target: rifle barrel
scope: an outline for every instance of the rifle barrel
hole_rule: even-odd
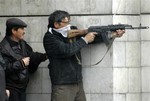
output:
[[[139,27],[127,27],[124,29],[148,29],[150,27],[146,26],[143,26]]]

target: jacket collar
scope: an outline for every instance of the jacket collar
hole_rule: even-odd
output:
[[[8,55],[13,57],[18,60],[22,58],[22,56],[18,54],[14,53],[14,51],[13,51],[9,42],[7,38],[5,37],[1,42],[0,44],[2,48],[2,53],[4,53]],[[24,46],[23,44],[22,46]],[[23,49],[25,49],[24,47]]]

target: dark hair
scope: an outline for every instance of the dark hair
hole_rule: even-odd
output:
[[[54,23],[57,22],[61,22],[63,18],[64,19],[66,17],[70,19],[70,16],[68,12],[60,10],[58,10],[54,11],[54,12],[50,14],[48,21],[48,29],[50,27],[54,28]]]
[[[6,36],[11,36],[12,34],[12,29],[16,30],[16,31],[20,28],[22,27],[6,27]]]

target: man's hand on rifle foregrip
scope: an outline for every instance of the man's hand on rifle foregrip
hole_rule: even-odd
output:
[[[112,37],[119,37],[123,36],[123,35],[125,32],[125,30],[117,29],[119,30],[117,30],[114,32],[112,32]]]

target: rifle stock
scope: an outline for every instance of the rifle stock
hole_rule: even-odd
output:
[[[86,29],[81,30],[75,29],[70,30],[68,32],[68,36],[66,37],[71,38],[79,36],[83,36],[86,35],[88,30]]]

